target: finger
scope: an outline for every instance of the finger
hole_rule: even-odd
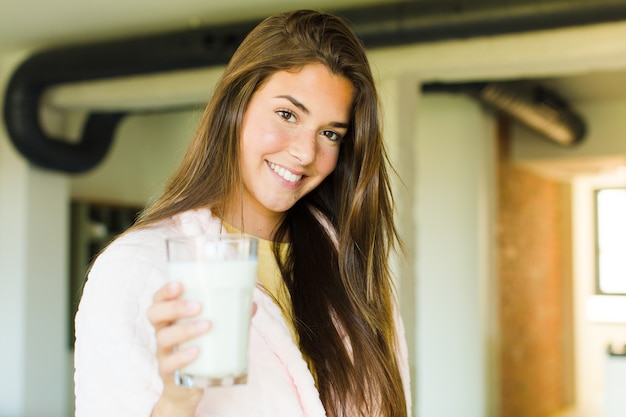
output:
[[[148,318],[155,328],[169,324],[183,318],[192,317],[198,315],[202,309],[202,304],[196,300],[171,300],[167,301],[156,302],[149,307],[147,313]]]
[[[153,302],[157,302],[166,300],[170,300],[178,297],[182,294],[183,288],[182,283],[175,281],[171,281],[162,286],[153,296]]]
[[[190,346],[174,351],[170,354],[162,357],[159,362],[159,371],[162,376],[167,376],[174,373],[175,371],[184,367],[194,361],[198,356],[201,350],[196,346]]]
[[[211,322],[204,320],[197,320],[164,327],[157,332],[156,337],[157,343],[160,348],[168,350],[179,344],[183,343],[208,332],[211,327]]]
[[[258,307],[255,301],[254,303],[253,301],[252,306],[252,310],[251,315],[252,317],[256,314]]]

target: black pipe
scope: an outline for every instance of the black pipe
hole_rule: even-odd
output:
[[[79,144],[60,143],[63,139],[48,137],[39,125],[39,105],[41,96],[45,90],[57,84],[221,65],[226,63],[239,43],[258,22],[256,20],[136,38],[50,49],[36,53],[24,61],[14,72],[7,86],[4,99],[4,119],[10,138],[20,152],[34,163],[45,168],[67,172],[81,172],[90,169],[102,159],[108,148],[101,147],[99,157],[93,157],[93,145],[98,139],[110,144],[113,138],[103,138],[103,131],[112,134],[124,114],[114,113],[106,117],[98,115],[90,122],[99,125],[98,129],[85,128]],[[374,48],[455,38],[463,38],[621,20],[626,18],[626,0],[566,0],[542,1],[534,0],[501,2],[494,0],[473,2],[437,0],[428,1],[422,0],[361,7],[336,11],[354,25],[355,31],[368,48]],[[92,139],[95,131],[102,132]]]
[[[20,124],[8,126],[9,134],[16,149],[32,163],[43,168],[70,173],[79,173],[87,171],[100,163],[106,155],[114,138],[116,127],[126,114],[121,112],[101,113],[90,113],[85,122],[80,140],[75,144],[67,142],[61,139],[50,137],[42,131],[39,122],[31,120],[32,115],[36,116],[36,112],[27,112],[22,119],[16,118]]]
[[[13,74],[7,86],[4,99],[4,120],[10,138],[14,145],[29,161],[43,168],[70,173],[84,172],[96,166],[105,156],[113,139],[116,127],[126,114],[121,112],[89,114],[80,141],[74,144],[48,135],[40,125],[39,112],[41,97],[46,89],[57,84],[141,74],[145,74],[218,65],[225,63],[243,38],[257,22],[254,22],[123,40],[59,48],[38,52],[23,61]]]
[[[356,33],[364,42],[368,48],[384,47],[405,44],[418,43],[525,32],[591,24],[622,21],[626,19],[626,1],[622,0],[427,0],[417,0],[366,6],[336,12],[354,23]]]
[[[438,83],[432,83],[421,86],[424,93],[434,92],[461,93],[474,98],[488,107],[503,113],[538,133],[543,137],[558,145],[567,146],[579,144],[583,139],[587,131],[585,122],[557,93],[543,86],[529,80],[515,80],[502,82]]]

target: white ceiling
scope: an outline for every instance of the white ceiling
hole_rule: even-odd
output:
[[[330,10],[376,3],[392,3],[399,0],[198,0],[1,0],[0,5],[0,51],[9,49],[34,47],[46,45],[81,42],[169,30],[183,29],[199,25],[204,25],[261,18],[274,13],[293,9],[308,8]]]
[[[372,4],[393,3],[402,0],[0,0],[0,54],[14,50],[22,51],[60,45],[66,45],[134,36],[244,20],[260,19],[274,13],[293,9],[310,8],[330,11]],[[626,98],[626,70],[619,70],[542,80],[543,84],[553,89],[568,101],[575,100],[617,98]]]
[[[334,10],[376,3],[392,3],[400,0],[177,0],[17,0],[0,0],[0,51],[34,49],[49,46],[108,39],[187,28],[204,25],[261,18],[273,13],[298,8],[310,8]],[[573,99],[626,97],[626,74],[623,70],[610,72],[549,80],[548,85],[558,90],[565,99]]]

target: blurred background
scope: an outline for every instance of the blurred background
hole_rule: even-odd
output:
[[[398,176],[393,181],[398,207],[397,221],[408,253],[393,262],[410,351],[414,415],[418,417],[614,417],[626,415],[623,388],[626,384],[626,239],[626,0],[386,0],[232,0],[228,2],[144,0],[79,1],[71,0],[4,0],[0,6],[0,86],[3,116],[0,141],[0,417],[73,416],[73,317],[90,260],[101,247],[131,224],[138,211],[161,191],[163,183],[180,159],[198,121],[199,114],[232,50],[251,27],[267,15],[302,7],[333,11],[346,17],[366,44],[382,101],[388,151]]]

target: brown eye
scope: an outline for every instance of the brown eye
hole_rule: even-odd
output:
[[[291,111],[287,110],[278,110],[277,113],[280,117],[286,121],[290,122],[294,122],[296,121],[296,117],[295,116]]]
[[[325,130],[321,132],[322,135],[326,137],[330,140],[334,142],[341,142],[343,138],[342,136],[335,132],[331,130]]]

